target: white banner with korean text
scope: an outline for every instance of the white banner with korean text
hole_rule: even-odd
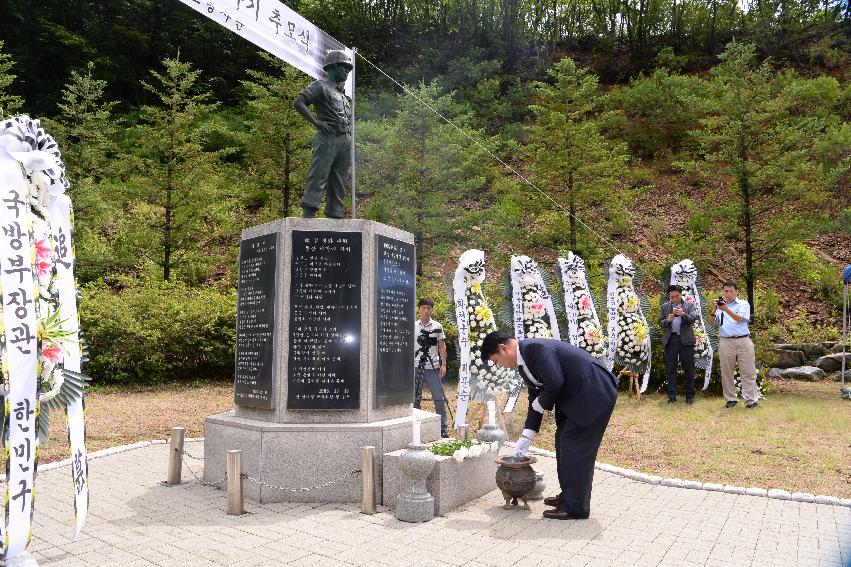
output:
[[[520,282],[520,269],[515,269],[518,256],[512,256],[511,260],[510,273],[512,288],[512,316],[514,328],[515,338],[518,341],[525,339],[522,292]],[[521,379],[514,391],[510,394],[503,411],[505,414],[513,412],[523,386],[523,382]]]
[[[459,389],[455,420],[455,428],[460,427],[466,424],[466,417],[470,392],[470,358],[469,325],[466,292],[467,285],[463,259],[463,255],[455,272],[453,283],[454,301],[460,358],[459,371]]]
[[[79,319],[77,305],[77,292],[74,272],[75,266],[75,251],[73,243],[73,226],[71,201],[66,194],[52,196],[48,207],[51,223],[51,229],[56,252],[56,265],[61,312],[62,328],[70,333],[70,346],[64,354],[64,368],[77,373],[81,372],[81,344],[79,340]],[[86,520],[89,496],[87,458],[85,441],[84,400],[82,396],[67,405],[66,410],[70,450],[72,483],[74,488],[75,528],[74,537],[78,535]]]
[[[33,266],[32,233],[28,222],[29,198],[20,164],[0,143],[0,225],[4,233],[0,241],[0,285],[2,289],[2,320],[5,330],[5,362],[3,373],[8,385],[7,409],[9,413],[7,447],[7,473],[5,491],[5,547],[3,556],[7,559],[15,557],[24,551],[30,539],[37,445],[37,378],[38,336],[35,306],[37,287]]]
[[[344,50],[353,58],[353,51],[329,35],[283,3],[277,0],[180,0],[181,2],[259,47],[316,79],[324,77],[322,61],[329,50]],[[348,96],[352,97],[354,75],[350,73],[345,89]]]

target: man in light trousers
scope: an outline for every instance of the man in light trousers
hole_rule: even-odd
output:
[[[759,393],[756,381],[755,352],[748,325],[751,317],[751,310],[748,302],[737,297],[737,285],[728,279],[722,286],[723,297],[716,300],[716,310],[709,323],[719,326],[719,355],[723,394],[726,401],[726,408],[732,408],[738,403],[734,377],[736,363],[739,367],[742,393],[746,408],[755,408],[758,404]]]

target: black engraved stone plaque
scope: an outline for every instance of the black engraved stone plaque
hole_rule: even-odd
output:
[[[235,405],[272,409],[274,402],[274,359],[275,343],[274,338],[276,295],[277,232],[244,240],[240,244],[238,279],[237,323],[234,389]]]
[[[375,407],[380,408],[395,405],[412,403],[414,398],[414,349],[415,279],[416,253],[414,245],[381,235],[376,235],[376,329],[377,358],[376,371]]]
[[[360,409],[361,287],[362,263],[362,234],[357,232],[313,231],[292,231],[292,253],[290,292],[290,308],[287,409],[317,409],[324,410]]]

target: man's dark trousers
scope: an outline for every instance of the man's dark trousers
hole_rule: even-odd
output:
[[[694,359],[695,346],[691,345],[683,345],[679,334],[671,333],[667,344],[665,348],[665,358],[668,387],[668,395],[669,399],[676,398],[677,392],[677,372],[678,362],[682,365],[684,372],[686,384],[686,399],[689,400],[695,398]]]
[[[586,427],[579,426],[560,414],[563,413],[556,409],[557,432],[557,466],[559,482],[562,489],[561,497],[564,510],[574,518],[583,519],[590,517],[590,504],[595,463],[598,450],[615,406],[613,402],[611,407],[602,413],[599,418]]]
[[[325,211],[327,218],[343,218],[345,214],[345,182],[349,174],[352,138],[349,133],[333,134],[327,134],[319,132],[314,140],[312,162],[308,173],[306,187],[302,198],[301,205],[305,212],[315,213],[320,207],[323,195],[327,191]]]

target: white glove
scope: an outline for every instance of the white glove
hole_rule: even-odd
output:
[[[524,429],[523,433],[516,443],[515,451],[515,455],[521,455],[526,453],[530,447],[536,432],[529,429]]]
[[[538,400],[538,398],[535,398],[532,403],[532,409],[537,412],[543,414],[545,411],[543,407],[541,405]]]

